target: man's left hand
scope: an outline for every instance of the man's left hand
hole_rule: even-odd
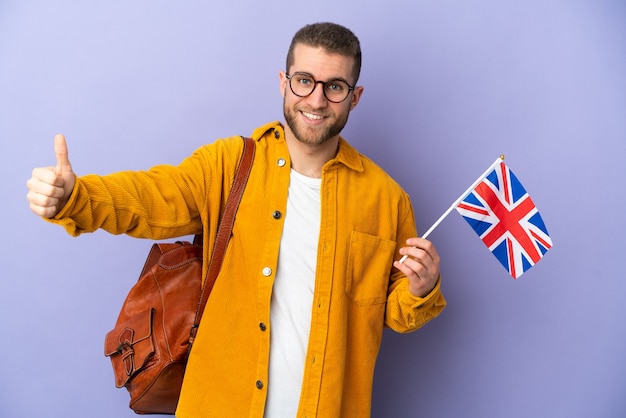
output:
[[[411,238],[406,241],[407,247],[402,247],[399,252],[403,256],[407,256],[403,262],[394,261],[394,266],[405,274],[409,280],[409,290],[414,296],[421,297],[425,297],[432,291],[436,284],[439,277],[440,269],[440,258],[434,245],[425,238]]]

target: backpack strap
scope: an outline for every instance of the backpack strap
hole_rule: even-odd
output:
[[[240,203],[252,166],[255,150],[255,141],[250,138],[246,138],[242,137],[244,141],[244,146],[242,155],[226,204],[223,215],[218,227],[215,244],[212,253],[208,268],[206,280],[204,281],[197,308],[194,323],[190,332],[189,349],[191,349],[206,303],[214,285],[221,268],[232,231],[238,207]],[[196,235],[194,242],[198,241],[201,239]]]

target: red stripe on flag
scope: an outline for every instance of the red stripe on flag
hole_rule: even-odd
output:
[[[507,238],[507,249],[508,253],[509,263],[510,274],[515,278],[517,278],[517,276],[515,266],[515,261],[514,257],[513,244],[511,240]]]
[[[503,178],[503,183],[505,202],[506,200],[507,204],[511,204],[510,198],[509,187],[509,179],[507,175],[506,166],[502,163],[500,163],[501,175],[502,180]]]
[[[534,238],[542,244],[545,248],[549,249],[551,248],[551,244],[546,241],[541,237],[533,231],[529,231]]]
[[[462,209],[479,214],[484,216],[488,216],[489,212],[481,208],[479,208],[462,203],[458,205],[458,208]]]

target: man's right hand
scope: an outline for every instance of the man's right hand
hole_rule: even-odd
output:
[[[64,206],[69,198],[75,183],[75,176],[68,158],[68,153],[65,138],[62,134],[57,134],[54,139],[54,149],[56,156],[56,166],[36,168],[32,171],[32,176],[27,182],[28,193],[27,197],[31,210],[37,215],[48,218],[54,217]]]

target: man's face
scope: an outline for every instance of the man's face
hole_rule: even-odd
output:
[[[281,89],[284,99],[284,114],[287,127],[298,141],[312,145],[322,144],[331,139],[336,139],[347,122],[349,113],[357,104],[362,93],[363,87],[356,87],[342,103],[335,103],[328,101],[324,95],[322,84],[317,84],[313,92],[307,97],[296,96],[291,90],[285,72],[280,72]],[[321,48],[298,44],[294,50],[294,63],[288,71],[290,76],[296,73],[305,73],[311,76],[317,81],[326,81],[334,79],[341,79],[346,81],[352,86],[355,82],[351,76],[355,59],[338,54],[329,54]]]

